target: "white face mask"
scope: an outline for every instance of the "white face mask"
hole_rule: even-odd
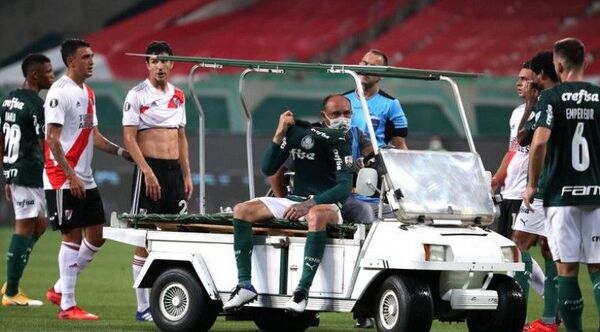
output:
[[[349,130],[351,126],[351,119],[343,116],[335,119],[331,119],[330,118],[328,127],[332,129],[341,129],[345,131]]]

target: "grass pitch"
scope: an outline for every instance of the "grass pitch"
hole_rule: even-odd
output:
[[[136,308],[134,291],[131,287],[132,283],[131,265],[133,253],[133,247],[108,240],[92,262],[81,274],[78,279],[76,297],[79,305],[91,312],[100,316],[100,321],[87,322],[59,321],[57,317],[57,307],[45,300],[45,292],[56,280],[58,276],[57,256],[60,240],[59,232],[48,231],[39,241],[34,250],[21,282],[24,292],[33,298],[44,300],[44,306],[37,308],[0,307],[0,330],[7,331],[158,331],[157,327],[152,323],[135,322],[134,316]],[[584,268],[579,277],[585,301],[584,318],[585,331],[597,331],[598,318],[591,292],[591,285],[587,272]],[[308,331],[344,331],[353,330],[352,314],[322,313],[320,326]],[[216,331],[258,331],[253,322],[243,321],[227,321],[220,316],[211,330]],[[537,319],[541,313],[542,299],[531,290],[529,305],[529,321]],[[468,330],[465,323],[443,324],[435,321],[431,331],[463,332]],[[11,228],[0,228],[0,251],[4,256],[12,232]],[[0,282],[6,279],[6,265],[3,259],[0,268]],[[532,252],[535,258],[544,266],[538,249],[534,248]]]

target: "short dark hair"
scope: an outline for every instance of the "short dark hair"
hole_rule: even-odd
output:
[[[531,69],[531,61],[529,60],[527,61],[525,61],[522,65],[522,69]]]
[[[383,65],[386,66],[388,65],[388,58],[386,54],[382,51],[378,49],[371,49],[366,53],[372,53],[381,56],[383,59]]]
[[[327,108],[326,107],[326,105],[331,98],[338,96],[343,97],[351,106],[351,103],[349,99],[343,95],[339,94],[330,94],[323,99],[322,104],[323,109]]]
[[[567,68],[568,67],[571,69],[578,69],[582,67],[584,63],[585,59],[585,48],[583,43],[579,39],[573,38],[566,38],[556,42],[554,45],[554,53],[561,57],[565,59]]]
[[[531,70],[536,74],[540,74],[542,70],[553,82],[558,82],[558,76],[555,70],[553,62],[553,55],[552,51],[548,50],[544,50],[535,54],[530,61],[531,63]]]
[[[49,58],[43,54],[37,53],[35,54],[30,54],[26,56],[22,63],[21,67],[24,78],[25,77],[34,69],[36,65],[45,64],[45,63],[49,63],[51,62]]]
[[[61,45],[61,56],[64,63],[68,68],[68,62],[67,64],[68,57],[72,56],[76,53],[77,49],[84,47],[90,47],[90,44],[84,40],[75,38],[68,38],[70,39],[65,39]]]
[[[171,47],[167,42],[163,41],[153,41],[148,45],[146,49],[145,54],[152,54],[159,55],[163,53],[165,53],[169,55],[173,55],[173,51]],[[146,57],[146,62],[148,62],[150,57]]]

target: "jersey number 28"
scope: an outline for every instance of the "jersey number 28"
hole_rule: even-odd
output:
[[[8,164],[12,164],[17,160],[19,153],[20,144],[21,132],[19,125],[15,124],[4,123],[2,130],[4,135],[4,153],[3,162]]]
[[[572,151],[572,164],[573,168],[577,171],[582,172],[588,169],[590,163],[588,143],[585,137],[583,137],[584,126],[584,122],[578,122],[575,131],[573,138],[571,147]]]

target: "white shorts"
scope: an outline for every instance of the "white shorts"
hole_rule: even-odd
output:
[[[27,187],[11,184],[9,186],[11,191],[13,207],[15,212],[15,219],[18,220],[41,217],[46,217],[46,205],[45,194],[43,188],[37,188]]]
[[[524,203],[521,206],[518,214],[512,227],[514,231],[515,230],[541,236],[546,236],[546,222],[545,213],[543,205],[543,200],[539,199],[535,199],[531,205],[533,210],[527,208]]]
[[[259,197],[254,199],[262,202],[269,210],[274,217],[278,219],[283,219],[284,212],[289,206],[300,203],[286,198],[274,197]],[[338,217],[337,224],[342,224],[343,220],[340,209],[337,205],[333,204],[328,204],[335,208],[337,212]],[[304,216],[299,220],[304,221]]]
[[[548,230],[548,241],[552,255],[554,260],[559,260],[565,263],[575,263],[579,262],[589,264],[595,264],[600,263],[600,206],[559,206],[557,207],[547,207],[546,212],[547,220],[549,225]]]

